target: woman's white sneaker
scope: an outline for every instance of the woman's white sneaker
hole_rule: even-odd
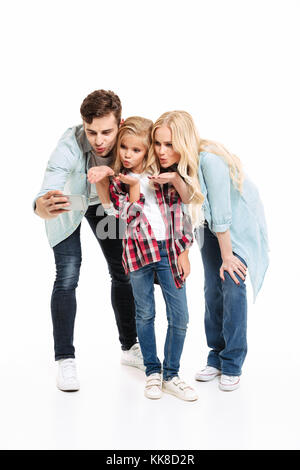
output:
[[[146,383],[144,393],[145,396],[150,399],[157,399],[161,398],[162,394],[162,377],[160,373],[153,373],[146,377]]]
[[[216,377],[220,375],[221,375],[221,371],[218,369],[214,367],[210,366],[206,366],[205,368],[195,374],[195,380],[200,381],[204,381],[204,382],[213,380]]]
[[[144,371],[145,371],[145,368],[142,354],[139,343],[135,343],[129,350],[125,351],[123,351],[121,359],[121,364],[129,366],[136,367]]]
[[[80,385],[77,376],[76,364],[75,359],[71,358],[63,359],[58,361],[57,385],[58,388],[63,391],[79,391]]]
[[[172,379],[167,381],[163,380],[162,388],[163,392],[171,394],[183,400],[188,401],[195,401],[199,398],[193,388],[188,385],[182,380],[178,377],[173,377]]]
[[[238,376],[230,376],[222,374],[220,379],[219,388],[223,391],[233,391],[240,387],[240,377]]]

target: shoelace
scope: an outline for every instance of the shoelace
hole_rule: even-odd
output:
[[[138,347],[133,347],[132,350],[135,356],[140,359],[142,358],[142,355],[139,347],[137,346]]]
[[[225,376],[227,377],[222,377],[222,382],[225,383],[234,383],[240,380],[239,379],[239,378],[235,376]]]
[[[73,361],[64,361],[64,363],[62,365],[62,371],[63,375],[69,379],[76,379],[76,366]]]

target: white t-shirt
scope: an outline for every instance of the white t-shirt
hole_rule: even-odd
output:
[[[144,211],[146,217],[149,222],[155,236],[156,240],[165,240],[166,236],[166,227],[158,203],[154,189],[150,187],[149,183],[148,174],[144,173],[139,174],[131,172],[128,172],[128,175],[132,176],[140,180],[140,192],[145,196]]]

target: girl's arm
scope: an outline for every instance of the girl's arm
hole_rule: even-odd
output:
[[[117,178],[124,183],[128,185],[129,185],[129,202],[132,203],[136,202],[141,199],[140,198],[140,183],[138,179],[132,176],[124,175],[120,173],[118,177]]]
[[[181,199],[182,203],[187,204],[189,203],[190,199],[190,191],[188,186],[185,182],[177,172],[165,172],[167,173],[162,173],[156,176],[153,176],[149,177],[150,180],[156,183],[160,184],[171,183],[174,187],[178,193]]]
[[[240,259],[233,254],[230,233],[229,229],[224,232],[216,232],[216,236],[217,236],[220,248],[222,260],[223,261],[220,270],[220,276],[223,281],[225,280],[224,271],[227,271],[236,284],[240,284],[234,273],[237,273],[241,278],[241,279],[245,280],[245,276],[247,271],[247,267],[240,261]]]
[[[189,251],[189,250],[187,249],[181,253],[178,257],[178,265],[179,271],[183,280],[184,282],[190,273]]]

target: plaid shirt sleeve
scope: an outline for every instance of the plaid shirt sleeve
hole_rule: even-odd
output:
[[[183,214],[182,219],[183,230],[179,233],[176,232],[174,240],[174,242],[177,254],[178,255],[180,254],[191,247],[193,243],[193,231],[191,222],[189,217],[187,214]]]
[[[139,201],[133,202],[129,202],[129,190],[128,186],[121,182],[113,178],[110,185],[110,196],[113,206],[114,210],[114,214],[117,218],[121,217],[123,219],[127,221],[127,224],[132,223],[133,219],[138,218],[143,211],[145,199],[143,194],[141,192]]]
[[[183,209],[181,201],[179,195],[173,191],[170,192],[170,186],[168,193],[167,199],[168,197],[170,207],[173,213],[174,227],[174,242],[176,250],[177,256],[178,256],[183,252],[191,247],[193,243],[193,227],[191,222],[190,217]]]

